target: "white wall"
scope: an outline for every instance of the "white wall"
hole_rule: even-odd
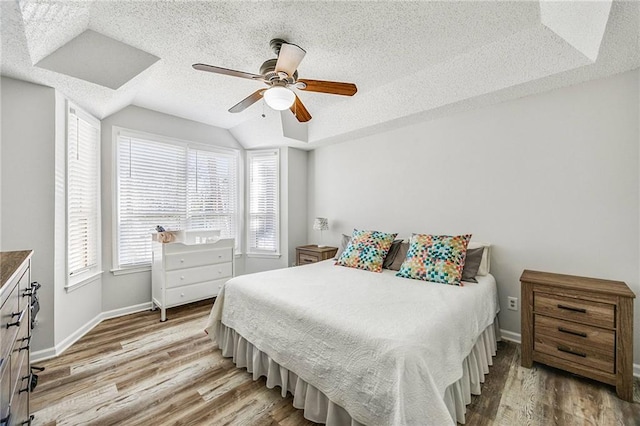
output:
[[[503,329],[520,334],[520,312],[506,310],[508,296],[520,297],[519,277],[523,269],[530,269],[596,277],[625,281],[636,294],[640,295],[639,270],[639,80],[640,72],[635,70],[623,74],[431,121],[315,150],[309,156],[309,190],[308,223],[316,216],[328,217],[331,224],[329,243],[338,244],[340,233],[350,233],[353,227],[395,232],[406,238],[413,232],[454,234],[472,232],[473,240],[493,243],[492,272],[498,281],[501,305],[500,324]],[[640,363],[640,302],[635,301],[635,363]],[[309,240],[316,237],[308,224]]]
[[[227,130],[134,106],[130,106],[102,120],[102,216],[103,266],[105,272],[103,279],[102,310],[106,312],[151,302],[151,272],[147,271],[115,276],[110,270],[114,268],[113,259],[113,235],[115,223],[113,212],[114,189],[113,184],[114,159],[112,130],[114,126],[185,140],[222,147],[238,149],[242,152],[242,148]],[[238,262],[240,267],[241,271],[242,262]]]

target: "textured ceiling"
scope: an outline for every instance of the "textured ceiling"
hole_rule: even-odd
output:
[[[94,1],[21,1],[1,1],[1,74],[54,87],[101,119],[131,104],[226,128],[247,148],[283,144],[307,149],[408,124],[434,116],[498,102],[640,67],[640,2],[587,1],[443,2],[184,2]],[[357,83],[358,93],[352,98],[315,93],[298,92],[314,119],[293,134],[308,134],[309,144],[283,137],[280,115],[259,102],[238,115],[229,113],[227,109],[262,86],[259,82],[195,71],[190,65],[199,62],[256,73],[264,60],[274,57],[268,41],[277,36],[302,47],[308,52],[298,70],[301,78],[343,81]],[[161,58],[116,90],[33,66],[88,29]]]

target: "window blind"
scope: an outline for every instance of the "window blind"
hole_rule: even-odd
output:
[[[149,264],[151,260],[151,235],[159,224],[166,229],[219,229],[223,238],[237,238],[238,192],[237,154],[190,148],[184,143],[163,142],[122,133],[118,138],[117,165],[117,267],[124,268]]]
[[[100,137],[100,126],[98,121],[84,118],[75,107],[69,106],[67,112],[67,253],[68,275],[74,276],[97,266],[99,262],[100,204],[100,186],[99,163]]]
[[[279,158],[277,149],[267,151],[254,151],[248,153],[249,187],[249,208],[248,251],[255,253],[278,253],[279,249]]]
[[[222,238],[235,238],[237,226],[238,202],[237,161],[235,156],[208,151],[191,149],[188,154],[188,199],[187,212],[190,229],[220,229]]]

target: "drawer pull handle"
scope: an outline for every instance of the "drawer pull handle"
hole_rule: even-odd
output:
[[[180,259],[180,263],[184,263],[184,259]]]
[[[6,327],[7,329],[11,327],[11,326],[15,326],[19,327],[22,321],[27,309],[25,307],[22,312],[18,313],[13,313],[12,312],[11,317],[19,316],[18,320],[12,323],[7,323]]]
[[[31,425],[33,420],[35,416],[34,415],[30,415],[30,417],[26,420],[20,423],[19,425],[22,426],[26,425],[30,426]]]
[[[184,276],[181,276],[180,279],[183,280],[184,280]]]
[[[31,378],[31,374],[21,377],[21,381],[25,381],[26,380],[28,381],[27,385],[24,389],[20,389],[18,393],[29,392],[30,388]]]
[[[587,337],[587,333],[583,332],[579,332],[567,329],[563,327],[558,327],[558,331],[561,332],[577,336],[585,338]]]
[[[22,342],[25,342],[25,340],[27,344],[24,346],[20,347],[18,351],[28,350],[30,347],[30,343],[31,335],[28,336],[20,339],[18,339]]]
[[[568,353],[585,358],[587,357],[586,353],[578,352],[572,350],[566,347],[559,345],[556,349],[562,352]]]
[[[585,313],[587,312],[586,309],[582,308],[578,308],[564,305],[560,304],[559,304],[556,306],[560,309],[562,309],[580,313]]]

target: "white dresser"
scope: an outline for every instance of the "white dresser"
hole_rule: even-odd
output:
[[[164,243],[153,241],[152,282],[152,298],[153,304],[161,309],[161,321],[166,321],[166,308],[172,307],[216,296],[221,286],[234,275],[234,239],[221,239],[215,242],[196,244],[186,244],[178,242]]]

